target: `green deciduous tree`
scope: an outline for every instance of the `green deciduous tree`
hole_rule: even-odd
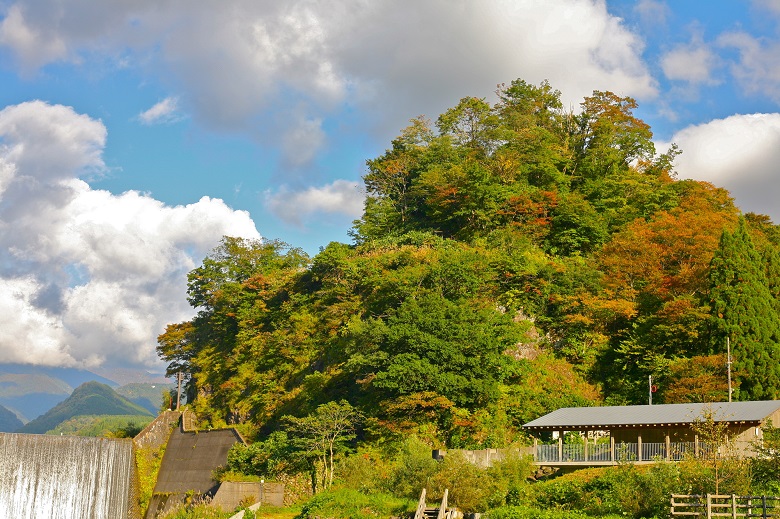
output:
[[[691,486],[692,494],[731,494],[746,495],[749,490],[750,482],[749,463],[736,446],[734,437],[730,435],[728,421],[730,417],[719,415],[716,409],[705,407],[701,415],[695,418],[691,426],[693,432],[697,435],[700,447],[698,456],[688,453],[683,461],[683,471]]]
[[[311,459],[314,471],[319,467],[320,471],[319,478],[312,477],[312,489],[316,492],[319,484],[325,490],[332,485],[334,477],[334,460],[336,455],[347,447],[348,442],[354,439],[356,426],[360,419],[360,414],[347,401],[343,400],[339,402],[330,402],[318,406],[314,413],[304,417],[286,416],[284,420],[292,444],[303,458]]]
[[[582,112],[576,118],[577,128],[574,135],[577,173],[586,179],[592,179],[617,174],[627,169],[634,162],[649,161],[655,154],[650,125],[632,115],[637,106],[636,101],[630,97],[621,97],[609,91],[594,91],[592,96],[587,97],[581,104]]]

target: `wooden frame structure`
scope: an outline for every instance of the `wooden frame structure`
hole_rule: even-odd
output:
[[[742,455],[753,456],[753,446],[763,438],[762,427],[769,422],[780,424],[780,401],[760,401],[755,402],[726,402],[702,404],[679,404],[577,408],[562,408],[523,425],[527,431],[538,436],[550,431],[557,443],[534,442],[534,460],[539,465],[563,466],[572,465],[588,466],[611,465],[624,461],[651,463],[656,460],[677,461],[690,454],[698,456],[712,447],[700,441],[691,426],[709,415],[717,422],[724,424],[737,451]],[[579,433],[580,442],[566,443],[563,436],[567,431]]]

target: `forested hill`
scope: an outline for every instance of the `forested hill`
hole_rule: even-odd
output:
[[[365,212],[353,227],[354,244],[331,243],[313,258],[284,244],[228,238],[189,275],[188,300],[199,312],[192,321],[170,325],[159,341],[160,356],[189,377],[188,390],[197,414],[214,425],[246,421],[271,428],[283,414],[303,416],[326,401],[346,399],[366,416],[366,434],[417,433],[450,446],[497,446],[514,439],[522,423],[561,406],[646,402],[649,374],[657,385],[656,403],[726,399],[725,346],[729,336],[733,350],[736,399],[780,398],[780,269],[778,228],[765,216],[739,213],[727,191],[703,182],[677,180],[671,166],[678,149],[655,151],[649,126],[634,116],[635,100],[600,91],[585,99],[577,115],[562,109],[560,94],[545,82],[537,86],[518,80],[500,87],[496,104],[468,97],[433,122],[415,118],[383,155],[367,161]]]

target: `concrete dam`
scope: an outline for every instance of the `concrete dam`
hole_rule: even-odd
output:
[[[131,515],[132,485],[135,465],[132,440],[0,433],[0,517],[19,519],[123,519]]]

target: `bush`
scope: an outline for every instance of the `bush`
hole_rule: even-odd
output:
[[[272,433],[263,441],[258,441],[249,445],[245,445],[239,442],[233,445],[228,453],[227,464],[225,468],[225,472],[241,473],[266,478],[273,478],[285,473],[298,473],[301,467],[297,467],[292,453],[289,440],[285,432],[278,431]]]
[[[534,471],[533,458],[530,456],[522,456],[515,453],[511,453],[503,460],[494,464],[488,470],[489,475],[496,481],[499,491],[504,497],[497,504],[495,499],[491,499],[491,503],[495,503],[495,506],[500,506],[504,504],[511,505],[520,505],[528,503],[531,490],[531,486],[529,481]]]
[[[430,499],[441,499],[445,489],[449,490],[448,503],[466,513],[484,511],[492,507],[504,505],[506,493],[497,480],[491,477],[487,470],[482,469],[467,461],[460,453],[449,453],[440,464],[431,481],[430,494]]]
[[[220,510],[205,504],[185,507],[180,507],[165,514],[161,519],[226,519],[234,515],[232,512],[223,512]]]
[[[364,493],[376,493],[388,491],[393,469],[392,465],[378,451],[371,449],[361,449],[356,454],[346,457],[339,462],[337,472],[339,485],[358,490]]]
[[[431,479],[438,470],[438,462],[432,458],[430,446],[415,437],[411,437],[406,440],[395,457],[390,477],[388,490],[393,494],[398,496],[416,500],[419,496],[422,489],[428,487]]]
[[[659,462],[651,466],[639,466],[628,464],[602,469],[588,469],[576,471],[551,480],[533,485],[531,506],[546,509],[571,510],[580,510],[587,514],[598,516],[613,514],[638,518],[661,516],[667,513],[670,494],[681,491],[683,485],[679,466],[674,463]]]
[[[594,516],[587,515],[584,511],[552,509],[542,509],[524,506],[506,506],[491,510],[485,514],[486,519],[589,519]],[[614,515],[607,515],[599,517],[601,519],[617,518],[624,519],[624,516]]]
[[[398,498],[384,493],[376,493],[368,495],[352,489],[339,489],[326,491],[316,495],[307,503],[303,506],[300,514],[296,519],[306,519],[318,517],[330,517],[344,519],[374,519],[381,517],[399,516],[413,511],[416,507],[416,501]]]

